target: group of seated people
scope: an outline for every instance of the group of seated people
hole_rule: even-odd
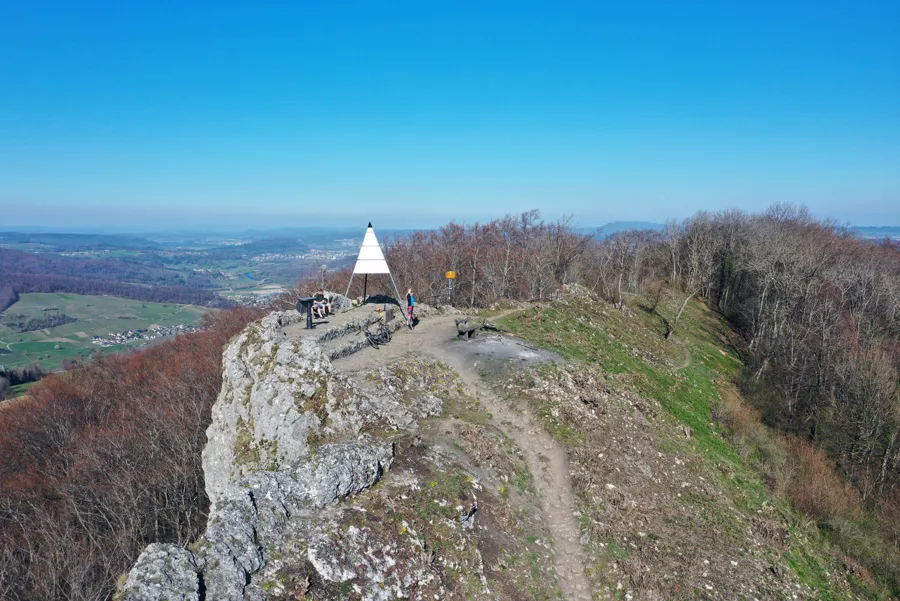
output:
[[[315,300],[313,302],[311,310],[312,310],[313,318],[320,319],[324,318],[327,315],[332,312],[332,308],[331,304],[325,296],[323,289],[318,289],[313,296]]]

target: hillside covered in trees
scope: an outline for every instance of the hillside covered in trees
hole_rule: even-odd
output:
[[[698,214],[682,223],[669,222],[663,231],[622,231],[599,240],[578,233],[565,222],[543,223],[535,211],[482,224],[450,224],[436,231],[418,233],[388,243],[388,255],[398,280],[415,289],[424,301],[436,304],[447,302],[446,270],[456,270],[453,303],[460,306],[485,306],[502,297],[521,300],[551,298],[562,284],[579,282],[620,307],[634,296],[643,298],[664,324],[668,336],[677,332],[681,311],[689,299],[698,298],[723,315],[742,336],[747,370],[744,386],[753,392],[768,423],[808,438],[830,450],[865,498],[891,499],[900,482],[900,406],[897,383],[900,366],[900,247],[890,241],[859,240],[847,229],[811,218],[805,209],[778,204],[760,216],[734,211]],[[660,308],[657,301],[666,284],[682,292],[682,302],[669,313]]]
[[[18,294],[38,292],[65,292],[81,294],[108,294],[138,300],[154,302],[170,302],[211,306],[227,306],[227,302],[210,290],[213,284],[208,278],[196,275],[184,275],[175,271],[117,259],[86,259],[65,257],[0,248],[0,313],[17,301]]]
[[[133,249],[152,249],[159,248],[159,244],[147,239],[135,236],[99,234],[79,234],[28,232],[0,232],[0,245],[13,245],[26,246],[48,251],[73,251],[110,249],[110,250],[126,248]]]
[[[192,541],[204,526],[206,501],[199,461],[211,406],[220,388],[222,345],[260,313],[242,308],[209,314],[205,329],[134,353],[101,357],[82,367],[48,377],[30,391],[28,397],[0,407],[0,581],[0,599],[105,599],[111,596],[112,583],[145,543],[157,540]]]

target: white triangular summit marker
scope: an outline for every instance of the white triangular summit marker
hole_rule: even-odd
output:
[[[375,234],[371,222],[369,222],[353,273],[356,274],[390,274],[389,268]]]
[[[353,276],[357,274],[364,274],[365,280],[363,290],[363,297],[366,298],[366,285],[369,274],[385,274],[389,275],[396,297],[398,304],[401,297],[375,234],[371,222],[369,222],[355,267],[350,277],[345,295],[348,295],[353,281]]]

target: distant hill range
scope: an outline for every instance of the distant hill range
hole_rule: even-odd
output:
[[[660,231],[664,229],[664,225],[658,223],[639,221],[615,221],[602,226],[601,230],[603,235],[610,235],[621,231],[642,230],[649,230]]]
[[[61,275],[69,277],[92,279],[145,285],[184,286],[198,288],[212,288],[214,284],[208,277],[197,274],[181,274],[176,271],[149,266],[133,262],[107,258],[84,258],[62,257],[53,254],[37,253],[0,248],[0,275]]]
[[[868,239],[879,239],[888,238],[896,240],[900,240],[900,226],[854,226],[849,228],[860,237]]]
[[[247,243],[222,246],[210,248],[205,251],[208,255],[217,259],[237,259],[266,254],[287,254],[292,255],[305,253],[309,251],[309,246],[296,237],[271,237],[252,241]]]
[[[156,302],[170,302],[210,306],[226,306],[230,303],[209,289],[215,284],[207,277],[195,274],[181,274],[173,270],[161,269],[136,263],[112,259],[88,259],[61,257],[52,254],[29,252],[0,248],[0,312],[17,301],[19,294],[35,292],[65,292],[81,294],[107,294],[138,300]]]
[[[664,224],[640,221],[614,221],[606,224],[599,228],[578,228],[585,233],[591,233],[599,230],[599,239],[619,232],[638,230],[647,230],[660,231],[664,229]],[[896,240],[900,240],[900,226],[852,226],[848,229],[861,238],[868,239],[879,239],[888,238]]]
[[[585,234],[594,234],[597,238],[601,239],[619,232],[639,230],[646,230],[661,231],[664,227],[662,224],[650,222],[638,221],[614,221],[598,227],[586,227],[578,228],[578,231]]]
[[[48,233],[0,232],[0,246],[15,246],[19,247],[28,246],[34,250],[59,251],[104,250],[126,249],[133,250],[155,249],[160,248],[158,244],[145,238],[123,235]]]

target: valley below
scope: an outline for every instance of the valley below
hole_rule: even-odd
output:
[[[347,231],[315,228],[278,234],[247,233],[230,236],[215,234],[154,235],[146,236],[0,232],[0,374],[30,366],[45,373],[66,368],[97,353],[110,353],[136,349],[167,337],[194,331],[208,312],[233,305],[264,307],[309,274],[323,275],[322,268],[340,270],[355,256],[358,240]],[[11,394],[22,394],[31,381],[13,386]]]
[[[202,317],[209,309],[188,305],[164,303],[149,303],[109,296],[94,296],[60,293],[22,294],[17,302],[0,316],[0,368],[11,369],[37,363],[47,370],[59,369],[66,361],[83,361],[96,352],[117,352],[141,347],[156,339],[191,331],[200,324]],[[25,320],[37,320],[48,315],[64,315],[72,319],[70,323],[27,331],[20,331],[8,324]]]

